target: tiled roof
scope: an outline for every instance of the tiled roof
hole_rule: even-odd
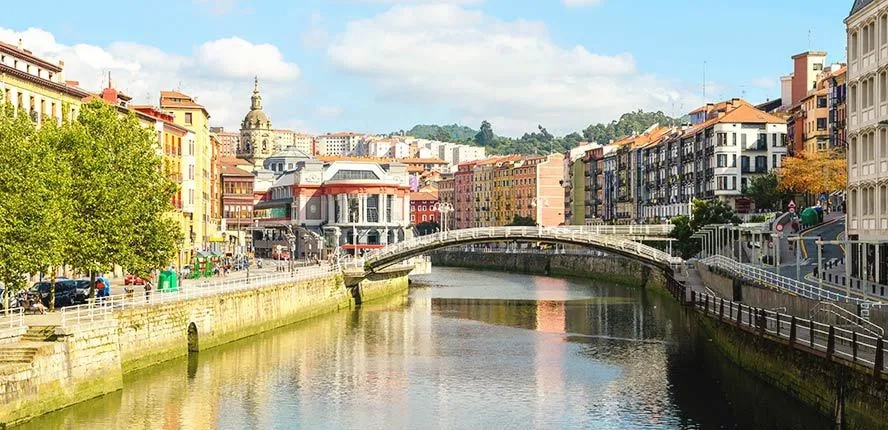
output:
[[[161,108],[165,108],[170,107],[174,108],[178,107],[183,108],[194,108],[203,110],[209,118],[208,112],[205,107],[195,102],[192,97],[177,91],[161,91],[160,96],[160,102]]]
[[[437,158],[404,158],[399,160],[400,162],[408,164],[447,164],[447,161]]]
[[[411,192],[409,195],[411,201],[438,201],[438,195],[433,193],[427,192]]]
[[[222,175],[233,176],[242,176],[247,177],[247,176],[251,177],[255,176],[250,172],[248,172],[235,166],[223,164],[221,171]]]

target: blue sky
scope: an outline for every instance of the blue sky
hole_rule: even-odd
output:
[[[22,37],[25,47],[44,57],[66,61],[66,79],[79,80],[84,88],[100,89],[110,70],[116,87],[129,93],[139,103],[156,103],[159,89],[181,89],[207,106],[215,124],[236,129],[248,108],[253,75],[259,75],[266,109],[275,126],[317,133],[338,131],[385,132],[406,129],[417,123],[459,123],[475,127],[484,119],[490,120],[499,134],[519,135],[542,124],[559,135],[581,129],[591,123],[611,121],[630,109],[661,110],[670,114],[686,112],[703,102],[703,70],[706,63],[707,101],[742,96],[754,102],[779,97],[778,76],[791,72],[791,55],[811,49],[828,51],[829,62],[844,62],[845,37],[843,21],[851,7],[852,0],[640,1],[614,0],[138,0],[123,2],[85,0],[78,2],[58,2],[35,13],[33,2],[13,2],[4,6],[0,40],[15,44]]]

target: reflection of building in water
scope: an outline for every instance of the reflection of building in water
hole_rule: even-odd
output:
[[[536,312],[536,328],[538,331],[554,333],[565,333],[566,323],[565,302],[561,301],[538,301]]]
[[[563,365],[565,361],[568,347],[566,338],[555,334],[565,333],[565,303],[561,301],[538,301],[536,308],[536,330],[553,334],[542,334],[535,336],[534,359],[535,382],[537,394],[536,399],[536,422],[534,427],[550,427],[553,423],[549,421],[553,416],[563,416],[566,406],[574,400],[566,396],[565,370]]]

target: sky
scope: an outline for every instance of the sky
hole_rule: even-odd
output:
[[[25,48],[46,59],[65,61],[65,79],[79,81],[82,88],[97,91],[106,86],[109,71],[115,87],[133,97],[135,104],[157,104],[160,90],[177,89],[197,98],[211,112],[211,124],[236,130],[249,108],[254,76],[259,77],[264,109],[275,126],[316,134],[341,131],[388,133],[421,124],[460,124],[476,128],[487,119],[498,135],[519,136],[542,125],[557,136],[581,130],[590,124],[612,121],[628,110],[658,110],[677,117],[706,102],[741,97],[755,103],[780,97],[779,77],[792,71],[791,55],[810,50],[826,50],[829,62],[845,62],[845,19],[853,0],[746,0],[742,1],[656,0],[82,0],[58,2],[37,11],[31,2],[10,2],[3,7],[0,40],[15,44],[21,39]]]

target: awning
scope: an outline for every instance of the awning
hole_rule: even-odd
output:
[[[385,245],[379,244],[345,244],[340,246],[342,247],[340,248],[353,250],[354,249],[380,249],[385,247]]]

